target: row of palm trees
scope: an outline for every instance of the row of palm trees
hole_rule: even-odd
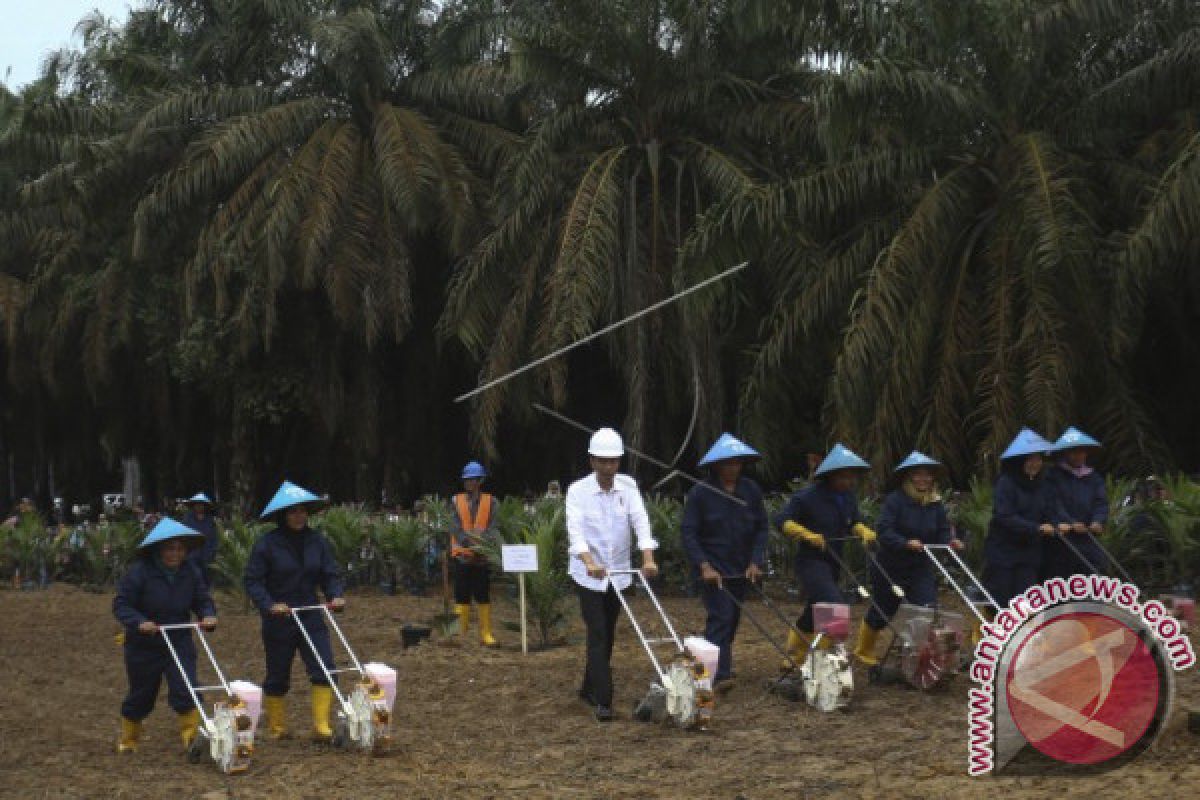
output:
[[[1200,434],[1175,431],[1196,386],[1200,157],[1200,8],[1185,0],[610,0],[457,0],[152,0],[123,21],[82,20],[83,48],[51,57],[42,80],[0,98],[0,311],[6,379],[0,435],[15,486],[54,472],[60,484],[94,493],[118,456],[138,454],[153,488],[217,484],[250,499],[285,472],[360,499],[437,489],[469,451],[491,459],[512,486],[534,485],[578,468],[579,436],[535,414],[532,402],[549,402],[590,424],[616,423],[639,448],[684,462],[721,428],[735,427],[769,450],[768,471],[783,477],[808,452],[843,437],[883,464],[918,444],[945,457],[957,477],[992,468],[994,456],[1021,423],[1052,433],[1072,421],[1101,435],[1124,470],[1191,461],[1200,453]],[[750,270],[459,406],[454,396],[746,259]]]

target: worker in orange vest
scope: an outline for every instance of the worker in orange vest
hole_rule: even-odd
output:
[[[465,466],[461,475],[465,491],[454,496],[454,527],[451,533],[451,555],[454,565],[455,610],[460,622],[460,630],[464,633],[468,630],[472,599],[478,608],[481,643],[486,646],[496,645],[491,628],[490,583],[490,565],[486,556],[478,550],[486,538],[496,535],[494,496],[481,492],[482,483],[487,474],[482,464],[472,461]]]

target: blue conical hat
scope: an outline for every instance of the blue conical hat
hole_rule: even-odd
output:
[[[1077,448],[1101,448],[1101,443],[1091,436],[1071,426],[1063,433],[1050,449],[1049,452],[1056,453]]]
[[[940,462],[918,451],[914,450],[894,469],[898,473],[904,470],[916,467],[927,467],[934,468],[942,466]]]
[[[264,518],[275,512],[297,505],[303,505],[322,502],[322,498],[305,489],[285,480],[271,500],[261,513],[260,518]]]
[[[729,433],[723,433],[699,462],[699,466],[704,466],[720,461],[732,459],[743,459],[756,461],[761,459],[761,455],[751,447]]]
[[[175,538],[187,537],[185,542],[190,548],[199,547],[203,543],[204,535],[170,518],[163,518],[145,537],[138,547],[138,551],[143,551],[150,547]]]
[[[1037,454],[1044,454],[1054,446],[1039,434],[1028,428],[1023,428],[1000,456],[1001,460]]]
[[[870,469],[870,464],[841,443],[838,441],[813,473],[813,477],[819,477],[828,473],[844,469],[858,469],[865,470]]]
[[[187,499],[187,504],[202,503],[212,506],[213,502],[204,492],[200,492]]]

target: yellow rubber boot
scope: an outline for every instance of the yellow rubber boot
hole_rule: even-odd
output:
[[[978,617],[972,615],[970,626],[969,640],[972,653],[982,638],[982,623]]]
[[[459,624],[459,634],[466,634],[469,629],[470,612],[471,606],[468,604],[455,604],[455,612],[458,618]]]
[[[808,652],[811,641],[794,629],[789,629],[786,646],[787,652],[791,659],[798,665],[802,663]],[[781,662],[780,666],[783,671],[790,671],[793,667],[791,662],[785,659]]]
[[[196,737],[200,720],[200,715],[197,709],[192,710],[178,714],[178,721],[180,736],[185,749],[189,748]]]
[[[480,630],[480,640],[483,645],[488,647],[495,646],[497,643],[492,634],[491,623],[491,608],[490,604],[484,603],[477,606]]]
[[[879,632],[868,625],[864,620],[859,626],[856,645],[854,651],[854,657],[868,667],[878,665],[878,659],[876,655],[876,644]]]
[[[284,696],[277,696],[265,695],[263,699],[263,707],[266,718],[267,735],[269,739],[277,740],[287,738],[286,711]]]
[[[121,720],[121,731],[117,746],[117,753],[134,753],[137,749],[143,724],[139,721],[135,721],[122,717]]]
[[[319,685],[313,685],[311,689],[311,704],[313,727],[313,738],[320,741],[327,741],[332,738],[332,730],[330,724],[330,714],[332,705],[333,693],[329,686]]]

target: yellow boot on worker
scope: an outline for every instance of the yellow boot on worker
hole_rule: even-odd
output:
[[[875,666],[879,663],[876,654],[876,644],[879,632],[863,621],[859,626],[856,645],[854,651],[855,658],[867,667]]]
[[[180,736],[185,749],[189,748],[196,737],[200,720],[199,710],[194,708],[189,711],[183,712],[178,714],[178,721]]]
[[[455,614],[457,615],[459,623],[459,634],[465,634],[469,629],[470,612],[471,606],[468,604],[455,604]]]
[[[477,610],[479,619],[480,635],[480,640],[483,645],[490,647],[495,646],[497,642],[493,635],[491,616],[491,605],[486,603],[477,605]]]
[[[969,638],[970,648],[972,652],[982,639],[982,623],[978,617],[972,616]]]
[[[789,629],[788,634],[786,648],[787,653],[791,660],[786,659],[782,661],[780,667],[785,672],[793,669],[793,662],[797,665],[801,664],[804,659],[807,655],[811,642],[796,630]]]
[[[122,716],[121,721],[121,729],[119,739],[117,745],[117,751],[119,754],[136,752],[141,734],[142,724],[140,721],[134,721]]]
[[[483,645],[488,647],[495,646],[497,643],[492,633],[491,622],[491,604],[484,603],[477,606],[480,630],[480,640]]]
[[[266,718],[266,728],[267,738],[275,740],[282,739],[287,737],[285,697],[281,696],[264,695],[263,706]]]
[[[330,723],[330,718],[333,695],[331,687],[323,685],[313,685],[311,689],[311,705],[313,725],[313,738],[319,741],[327,741],[331,739],[333,733]]]

